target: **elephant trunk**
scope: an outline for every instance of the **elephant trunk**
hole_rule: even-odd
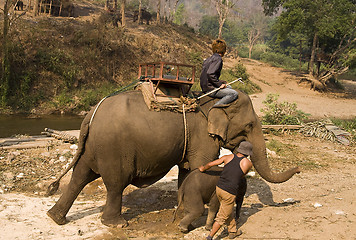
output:
[[[279,173],[273,172],[271,169],[267,159],[266,147],[263,134],[261,125],[258,123],[256,127],[250,133],[247,140],[251,142],[253,146],[253,155],[251,156],[251,160],[256,170],[262,178],[269,182],[274,183],[280,183],[284,182],[288,180],[295,174],[300,172],[299,167],[292,168],[283,172]]]

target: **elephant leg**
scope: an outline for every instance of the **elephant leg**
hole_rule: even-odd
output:
[[[188,175],[190,172],[191,171],[187,168],[185,168],[183,164],[178,166],[179,167],[178,178],[178,189],[179,189],[184,180]]]
[[[204,204],[202,200],[198,201],[200,202],[185,202],[184,205],[185,211],[185,215],[183,219],[180,222],[178,227],[181,232],[186,233],[190,231],[193,227],[191,224],[191,223],[203,214],[205,209],[204,206]]]
[[[122,217],[121,213],[122,207],[122,195],[123,191],[128,184],[128,179],[129,177],[125,174],[121,174],[117,177],[113,177],[114,175],[106,174],[108,175],[102,175],[103,180],[105,185],[107,189],[107,198],[103,213],[101,218],[101,222],[105,225],[109,227],[125,227],[128,225],[126,220]],[[103,172],[108,173],[108,170]]]
[[[101,176],[94,172],[86,165],[84,161],[78,161],[77,165],[74,168],[71,179],[66,189],[62,195],[56,203],[46,214],[55,221],[58,225],[62,225],[67,222],[65,217],[72,205],[75,200],[81,191],[87,184]]]
[[[127,221],[123,218],[121,214],[122,206],[122,197],[123,187],[122,189],[114,190],[108,190],[107,195],[106,205],[105,205],[101,220],[101,222],[105,225],[109,227],[120,227],[122,228],[127,226],[128,225]]]
[[[237,222],[239,218],[242,205],[247,188],[247,182],[245,177],[243,178],[242,178],[240,183],[239,186],[237,195],[235,200],[236,204],[236,209],[235,218],[236,222]]]
[[[205,228],[207,230],[211,230],[215,218],[220,206],[220,203],[216,195],[217,194],[214,194],[209,203],[208,215],[207,218]]]

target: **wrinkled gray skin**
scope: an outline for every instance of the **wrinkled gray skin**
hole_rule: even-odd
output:
[[[179,188],[178,195],[178,206],[174,215],[174,219],[179,208],[183,203],[184,209],[184,217],[180,222],[178,227],[181,232],[186,233],[193,229],[192,222],[202,215],[205,209],[204,204],[208,204],[208,214],[205,227],[209,231],[212,226],[220,205],[215,192],[216,186],[222,171],[222,168],[218,167],[214,167],[203,173],[197,169],[191,172],[184,180]],[[245,176],[239,185],[238,192],[236,199],[236,218],[239,218],[240,211],[246,191],[247,187]]]
[[[252,161],[257,171],[265,180],[276,183],[286,181],[300,170],[295,168],[282,173],[276,173],[272,172],[267,161],[265,144],[260,123],[249,98],[246,94],[239,92],[239,99],[225,108],[212,108],[209,112],[215,101],[207,97],[201,99],[201,109],[208,114],[208,121],[201,112],[191,112],[186,114],[187,126],[186,152],[182,163],[185,141],[185,130],[183,118],[183,114],[166,111],[157,112],[149,110],[144,102],[141,92],[136,90],[110,97],[103,101],[98,109],[89,128],[89,122],[94,110],[89,113],[83,121],[81,127],[78,152],[69,168],[74,166],[72,176],[67,188],[57,202],[47,213],[57,224],[66,224],[65,217],[77,196],[88,183],[101,176],[107,190],[106,204],[102,216],[102,223],[108,226],[123,226],[128,225],[121,214],[122,200],[122,191],[130,184],[140,187],[145,187],[161,179],[174,165],[179,164],[181,170],[183,162],[189,162],[189,169],[194,169],[218,157],[220,147],[224,147],[234,152],[241,141],[246,139],[254,145]],[[51,186],[53,191],[49,191],[48,195],[54,193],[64,172]]]

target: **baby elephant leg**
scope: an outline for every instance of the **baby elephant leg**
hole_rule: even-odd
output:
[[[191,224],[191,223],[203,214],[205,207],[204,209],[204,204],[202,200],[198,202],[193,203],[195,204],[190,204],[190,202],[185,202],[184,205],[185,211],[185,215],[183,219],[180,222],[178,227],[181,232],[183,233],[187,233],[193,229],[193,227]]]
[[[206,222],[205,229],[210,231],[214,222],[214,220],[219,209],[220,205],[219,201],[215,193],[214,193],[209,203],[208,215],[207,218]]]

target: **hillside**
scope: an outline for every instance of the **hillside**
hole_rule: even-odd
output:
[[[138,64],[143,62],[164,61],[185,63],[196,65],[198,74],[203,60],[210,54],[210,39],[194,32],[191,28],[169,24],[156,25],[154,21],[149,25],[137,25],[128,11],[125,29],[113,26],[111,17],[101,6],[91,1],[75,1],[75,18],[41,16],[35,17],[27,14],[19,19],[13,27],[14,44],[13,49],[13,69],[12,96],[10,103],[13,107],[12,112],[31,112],[37,114],[66,113],[77,113],[88,110],[103,97],[117,89],[126,85],[137,78]],[[260,62],[246,59],[233,59],[226,56],[224,68],[232,68],[240,61],[246,68],[251,80],[262,88],[262,93],[251,95],[253,101],[259,115],[265,98],[268,93],[279,93],[281,101],[296,102],[299,108],[317,118],[328,116],[346,118],[354,116],[355,110],[355,83],[350,81],[343,81],[346,88],[344,92],[328,94],[313,91],[299,83],[300,75],[276,68]]]
[[[83,110],[87,110],[104,96],[110,93],[116,89],[129,83],[137,78],[138,64],[144,62],[166,61],[191,64],[199,66],[203,58],[210,52],[209,45],[210,40],[195,33],[191,28],[169,24],[156,25],[155,23],[140,25],[133,21],[132,15],[128,14],[125,28],[113,26],[112,16],[100,6],[85,2],[76,4],[76,18],[39,16],[34,17],[29,14],[20,17],[12,27],[11,36],[13,40],[11,46],[12,71],[10,104],[14,111],[31,111],[38,114],[59,112],[72,113],[77,113]]]

